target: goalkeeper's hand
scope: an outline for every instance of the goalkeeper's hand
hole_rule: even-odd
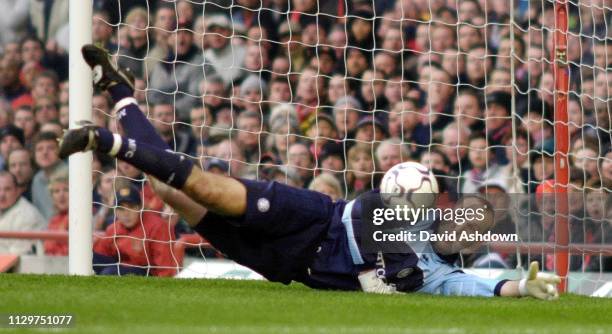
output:
[[[359,275],[358,278],[363,291],[368,293],[385,294],[401,294],[401,292],[397,291],[395,285],[385,283],[381,278],[377,276],[375,270],[369,270],[371,271],[364,272]]]
[[[558,299],[559,295],[556,286],[561,281],[560,277],[554,274],[543,273],[539,272],[539,265],[537,261],[531,262],[527,276],[519,281],[519,292],[521,296],[532,296],[539,299],[548,300],[553,300]]]

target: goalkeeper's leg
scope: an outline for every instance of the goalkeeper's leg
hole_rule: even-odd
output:
[[[146,143],[164,149],[170,149],[167,143],[159,136],[154,128],[139,108],[136,100],[133,96],[134,90],[134,78],[127,70],[116,67],[111,60],[109,53],[105,50],[94,45],[85,45],[82,49],[82,53],[85,60],[92,69],[94,73],[94,84],[98,89],[108,91],[111,96],[117,112],[117,117],[127,137],[132,138],[142,143]]]
[[[116,67],[111,60],[109,53],[105,50],[94,45],[85,45],[82,49],[82,53],[85,60],[94,72],[94,84],[98,89],[108,91],[114,103],[118,119],[127,137],[132,138],[141,143],[145,143],[161,149],[171,149],[168,145],[159,135],[140,109],[136,100],[133,96],[134,90],[134,80],[130,73],[123,69]],[[206,209],[192,200],[183,193],[151,178],[151,182],[156,193],[192,226],[196,225],[206,213]]]
[[[81,128],[68,131],[64,137],[60,146],[60,155],[63,159],[74,153],[83,151],[92,150],[107,154],[127,162],[146,173],[153,176],[162,182],[182,191],[192,200],[198,204],[220,215],[231,217],[237,217],[243,215],[246,210],[246,187],[236,179],[205,172],[195,167],[192,161],[171,151],[114,134],[107,129],[91,125],[87,125]]]

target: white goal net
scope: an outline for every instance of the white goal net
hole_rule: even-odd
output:
[[[569,1],[565,71],[569,81],[567,100],[569,139],[560,138],[555,113],[561,93],[555,85],[555,24],[559,22],[554,1],[452,0],[370,0],[340,1],[292,0],[126,1],[106,1],[94,11],[94,41],[110,50],[119,64],[136,75],[136,96],[141,108],[171,147],[197,160],[203,169],[236,177],[276,181],[324,192],[336,200],[351,199],[377,186],[384,172],[400,161],[418,161],[432,168],[450,194],[501,192],[515,197],[551,193],[557,176],[554,161],[559,141],[568,140],[570,169],[568,191],[577,205],[570,207],[570,271],[580,273],[580,279],[569,281],[576,292],[585,281],[599,287],[612,269],[612,201],[611,100],[612,90],[612,9],[610,1]],[[221,257],[193,232],[154,195],[145,177],[129,165],[101,159],[96,166],[98,218],[96,228],[101,231],[115,220],[113,194],[118,182],[137,183],[144,193],[143,211],[159,214],[171,224],[171,269],[182,267],[185,261]],[[537,219],[530,216],[519,232],[524,247],[489,249],[486,259],[463,257],[465,266],[510,269],[534,259],[542,261],[545,270],[558,271],[555,252],[561,249],[555,236],[554,213],[541,212]],[[94,121],[115,130],[118,124],[104,93],[95,93]],[[535,243],[554,245],[552,249],[528,246]],[[150,262],[144,268],[157,269]]]

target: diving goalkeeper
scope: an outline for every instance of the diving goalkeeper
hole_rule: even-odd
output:
[[[133,80],[128,72],[115,67],[106,51],[90,44],[82,48],[84,58],[93,70],[94,83],[97,88],[107,90],[113,98],[118,118],[125,132],[125,137],[91,124],[84,124],[81,128],[68,131],[61,142],[60,154],[63,159],[76,152],[94,150],[122,160],[152,176],[155,192],[216,248],[233,260],[258,272],[271,281],[288,284],[292,281],[301,282],[310,287],[322,289],[357,290],[376,293],[420,292],[447,295],[492,296],[530,296],[549,300],[558,298],[556,284],[560,281],[558,276],[538,272],[538,263],[531,263],[527,277],[517,281],[488,279],[466,274],[434,251],[425,253],[412,252],[404,254],[369,254],[362,251],[355,234],[361,221],[360,200],[332,202],[328,196],[308,190],[295,188],[274,182],[262,182],[226,177],[206,172],[196,168],[191,160],[173,152],[157,133],[141,111],[133,97]],[[469,245],[456,245],[451,248],[453,252],[470,247]],[[494,217],[489,214],[489,225]]]

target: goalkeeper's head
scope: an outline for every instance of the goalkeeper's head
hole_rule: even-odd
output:
[[[471,235],[478,233],[484,234],[491,230],[495,224],[495,220],[493,206],[490,202],[480,196],[469,195],[458,200],[453,208],[456,213],[462,212],[464,213],[471,209],[476,213],[470,216],[474,219],[469,219],[467,215],[463,219],[443,220],[438,223],[435,233],[440,234],[456,232],[457,237],[456,241],[436,241],[432,243],[435,250],[439,253],[445,255],[455,254],[461,252],[474,252],[482,246],[483,242],[479,241],[461,240],[459,237],[464,233]]]

